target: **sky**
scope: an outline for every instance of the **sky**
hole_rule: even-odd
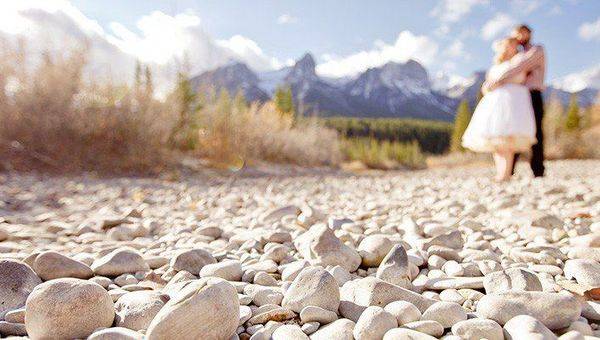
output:
[[[309,51],[316,58],[318,74],[329,77],[352,76],[369,68],[379,66],[391,61],[402,62],[412,58],[424,64],[432,77],[457,82],[475,71],[489,68],[493,55],[491,47],[493,41],[507,34],[516,23],[526,23],[534,29],[534,41],[544,45],[547,52],[549,81],[568,90],[577,90],[587,86],[600,87],[600,0],[380,0],[376,1],[334,0],[153,0],[136,1],[104,0],[20,0],[17,5],[12,1],[0,1],[0,36],[25,37],[36,47],[58,46],[65,43],[90,42],[92,58],[98,71],[108,68],[118,74],[130,74],[136,59],[150,65],[164,78],[181,64],[187,64],[192,74],[214,68],[233,60],[243,61],[256,71],[268,71],[288,65]]]

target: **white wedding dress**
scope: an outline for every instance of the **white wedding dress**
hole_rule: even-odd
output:
[[[536,128],[530,93],[527,87],[523,85],[526,75],[522,73],[510,79],[503,85],[486,94],[480,101],[462,138],[462,146],[477,152],[494,152],[500,149],[509,149],[515,152],[523,152],[529,150],[536,141],[535,134]],[[493,66],[488,73],[487,77],[493,79],[498,77],[509,65],[505,62]]]

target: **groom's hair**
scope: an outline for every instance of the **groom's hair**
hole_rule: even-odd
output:
[[[515,30],[522,31],[520,30],[525,30],[530,33],[532,32],[531,28],[527,25],[525,24],[521,24],[517,26],[516,25]]]

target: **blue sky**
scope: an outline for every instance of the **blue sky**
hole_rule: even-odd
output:
[[[600,0],[425,0],[421,1],[393,0],[366,1],[346,0],[306,0],[302,1],[280,0],[148,0],[144,1],[90,0],[57,1],[59,8],[73,7],[67,12],[79,11],[85,19],[98,25],[94,30],[121,50],[149,62],[163,64],[191,41],[193,46],[186,55],[196,71],[218,66],[225,59],[239,59],[260,70],[276,68],[289,63],[309,51],[316,57],[320,74],[331,76],[351,75],[390,60],[397,61],[414,58],[424,63],[432,75],[442,73],[454,76],[467,76],[473,71],[487,68],[492,58],[491,42],[506,33],[516,23],[525,22],[534,28],[534,40],[545,45],[548,53],[549,80],[567,77],[572,82],[600,82]],[[169,24],[180,28],[171,30]]]

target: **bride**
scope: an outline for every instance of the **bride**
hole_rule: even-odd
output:
[[[523,72],[507,80],[505,84],[487,93],[480,101],[462,138],[462,146],[477,152],[493,152],[496,169],[496,181],[505,181],[510,178],[514,154],[527,151],[536,143],[535,132],[535,123],[530,94],[528,88],[522,85],[527,75]],[[499,76],[509,65],[508,61],[518,53],[518,41],[514,38],[506,38],[494,44],[496,55],[494,59],[494,64],[490,69],[486,77],[491,80]]]

